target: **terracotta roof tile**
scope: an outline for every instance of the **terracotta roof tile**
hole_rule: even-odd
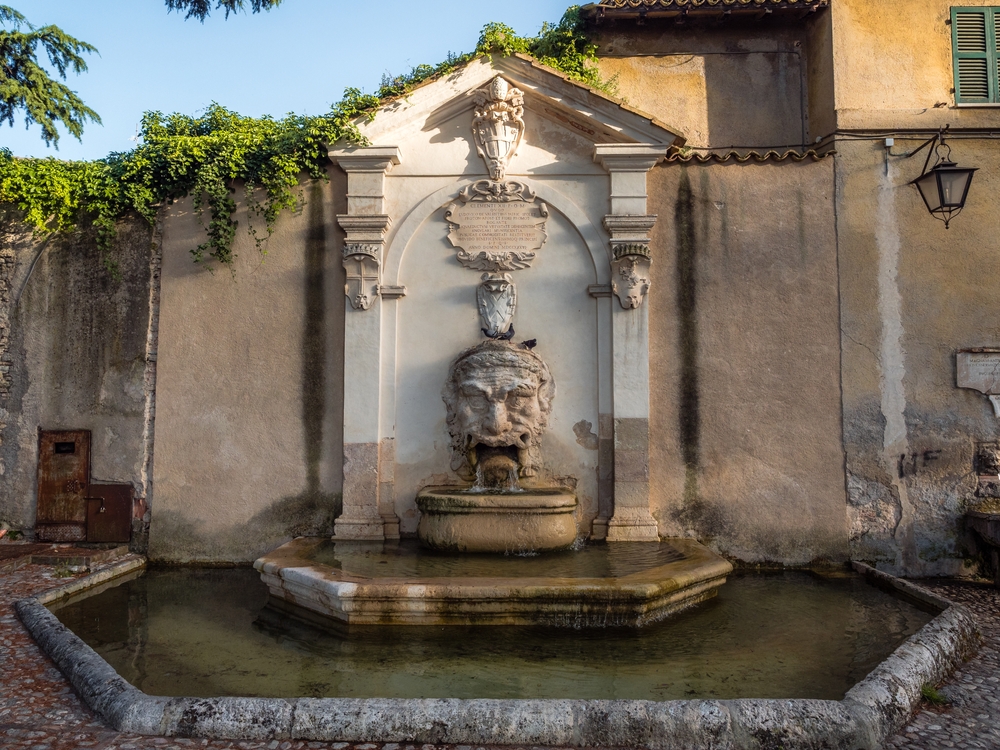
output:
[[[829,4],[829,0],[600,0],[600,2],[586,7],[613,10],[647,9],[652,10],[704,10],[720,8],[753,9],[779,9],[783,8],[798,9],[817,7],[825,7]]]

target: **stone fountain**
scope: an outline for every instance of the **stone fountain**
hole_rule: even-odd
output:
[[[298,538],[255,561],[277,609],[349,624],[455,624],[642,625],[715,595],[731,569],[730,564],[692,539],[662,539],[652,510],[649,477],[649,349],[650,233],[657,217],[646,214],[646,175],[677,136],[617,104],[586,115],[569,109],[534,78],[538,73],[511,58],[519,73],[517,84],[485,66],[473,65],[453,81],[443,99],[422,88],[400,106],[398,135],[406,144],[414,122],[425,121],[467,138],[442,137],[406,175],[420,174],[421,163],[462,178],[440,177],[429,194],[424,187],[392,193],[405,183],[387,175],[404,160],[400,146],[373,146],[330,151],[331,158],[347,173],[348,213],[337,218],[345,233],[344,462],[343,512],[336,522],[333,540]],[[507,174],[519,148],[532,154],[514,178]],[[564,125],[569,128],[543,157],[543,141]],[[378,139],[391,137],[393,116],[385,116]],[[472,152],[483,158],[485,171],[470,162]],[[579,144],[581,132],[603,139]],[[515,324],[530,336],[516,341]]]
[[[452,365],[443,392],[452,452],[452,468],[467,484],[423,487],[415,500],[422,513],[417,532],[424,554],[396,543],[349,542],[300,537],[255,562],[271,594],[270,606],[309,620],[319,616],[346,624],[483,624],[587,626],[644,625],[713,596],[732,568],[729,563],[691,539],[603,544],[580,565],[567,564],[565,553],[548,565],[543,558],[527,569],[509,556],[554,554],[577,543],[576,498],[571,488],[535,484],[543,465],[540,443],[555,396],[555,383],[544,361],[528,345],[490,339],[463,352]],[[499,553],[491,565],[483,553]]]
[[[422,488],[415,499],[422,514],[417,532],[422,543],[433,549],[466,552],[530,552],[569,547],[577,539],[576,497],[570,488],[523,486],[538,475],[540,464],[540,438],[544,432],[555,395],[555,384],[544,360],[524,345],[513,345],[506,341],[489,340],[466,351],[453,363],[443,393],[451,439],[452,467],[464,480],[475,480],[471,487],[433,486]]]

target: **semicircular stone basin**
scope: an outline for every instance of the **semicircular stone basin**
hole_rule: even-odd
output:
[[[426,487],[419,492],[416,502],[422,514],[418,528],[418,536],[424,546],[442,551],[469,552],[517,553],[555,550],[573,545],[577,535],[575,512],[578,503],[572,491],[557,488],[525,489],[518,492],[482,492],[454,487]]]

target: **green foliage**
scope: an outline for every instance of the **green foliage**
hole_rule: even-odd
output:
[[[140,146],[90,163],[15,158],[0,148],[0,202],[16,205],[37,233],[71,230],[83,223],[93,226],[107,266],[107,252],[114,237],[116,221],[132,212],[153,223],[158,207],[189,194],[207,229],[207,240],[191,251],[196,260],[212,259],[231,265],[236,230],[234,189],[241,182],[252,218],[248,230],[261,250],[281,211],[297,206],[300,178],[321,179],[326,177],[327,146],[339,142],[364,144],[357,125],[387,101],[404,96],[420,83],[449,73],[480,55],[530,54],[571,77],[607,90],[609,85],[598,76],[594,46],[587,38],[576,7],[571,8],[557,25],[544,25],[538,37],[518,37],[509,27],[494,23],[485,26],[474,54],[450,54],[437,66],[419,65],[406,74],[384,77],[377,92],[369,96],[354,88],[347,89],[342,100],[322,116],[289,115],[281,119],[244,117],[215,103],[199,116],[147,112],[142,119]],[[210,0],[167,0],[172,8],[186,8],[197,17]],[[219,0],[218,7],[241,6],[241,0]],[[253,0],[252,8],[266,5],[268,0]]]
[[[933,684],[929,683],[924,683],[921,688],[921,695],[924,700],[935,706],[943,706],[947,705],[951,702],[946,696],[939,692]]]
[[[596,65],[597,45],[591,41],[586,32],[586,27],[578,6],[572,6],[564,14],[558,24],[544,23],[538,36],[532,38],[518,37],[511,27],[498,23],[490,23],[484,27],[477,48],[478,53],[510,55],[517,53],[528,54],[538,59],[541,63],[566,73],[569,77],[583,82],[612,95],[616,94],[615,80],[603,80]]]
[[[184,19],[195,18],[203,22],[210,15],[212,0],[165,0],[169,11],[187,11]],[[245,10],[247,4],[245,0],[216,0],[216,10],[223,9],[228,20],[229,14]],[[258,13],[263,10],[269,10],[281,4],[282,0],[250,0],[250,6],[253,13]]]
[[[557,25],[544,24],[539,35],[529,49],[529,53],[539,59],[541,63],[560,70],[573,78],[581,81],[612,95],[617,93],[614,78],[607,81],[603,80],[596,65],[596,55],[597,45],[590,40],[586,32],[585,23],[580,14],[578,6],[569,8]]]
[[[24,16],[8,6],[0,6],[0,53],[0,122],[13,126],[16,113],[23,111],[26,125],[36,123],[41,126],[43,139],[50,145],[57,145],[59,137],[57,125],[62,124],[70,134],[79,138],[86,120],[100,122],[98,115],[84,104],[67,86],[52,78],[38,62],[38,53],[43,51],[49,63],[63,81],[69,71],[79,74],[88,69],[82,55],[97,51],[94,47],[70,36],[57,27],[50,25],[37,28],[28,23]]]
[[[94,162],[14,158],[8,153],[0,153],[0,202],[15,203],[24,213],[25,220],[38,232],[67,231],[83,220],[95,225],[99,247],[106,252],[114,236],[115,220],[133,211],[152,223],[159,205],[190,194],[198,211],[206,219],[207,241],[191,251],[199,261],[207,254],[223,263],[231,263],[236,224],[231,217],[236,207],[231,191],[236,180],[244,183],[248,205],[263,221],[269,233],[281,210],[296,206],[295,188],[302,173],[316,179],[325,176],[326,143],[361,141],[354,118],[378,105],[379,100],[350,88],[343,101],[322,117],[291,116],[281,119],[243,117],[214,103],[199,117],[153,112],[144,114],[140,132],[142,143],[129,153],[117,153]]]

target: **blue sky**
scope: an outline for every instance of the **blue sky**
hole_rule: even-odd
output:
[[[23,120],[0,126],[0,144],[21,156],[93,159],[130,148],[143,111],[150,110],[196,114],[213,101],[246,115],[321,114],[351,85],[372,93],[385,73],[405,72],[417,64],[441,62],[449,53],[473,50],[483,24],[501,20],[521,34],[536,34],[543,21],[557,22],[571,0],[507,0],[503,3],[473,2],[416,3],[411,0],[377,0],[369,2],[338,0],[288,0],[268,13],[231,15],[227,22],[222,13],[213,14],[204,24],[167,11],[163,0],[0,0],[20,11],[35,26],[55,24],[69,34],[94,45],[101,53],[88,56],[89,71],[78,76],[70,75],[67,84],[102,118],[103,124],[88,124],[81,143],[67,134],[59,140],[59,150],[45,147],[38,125],[25,130]]]

